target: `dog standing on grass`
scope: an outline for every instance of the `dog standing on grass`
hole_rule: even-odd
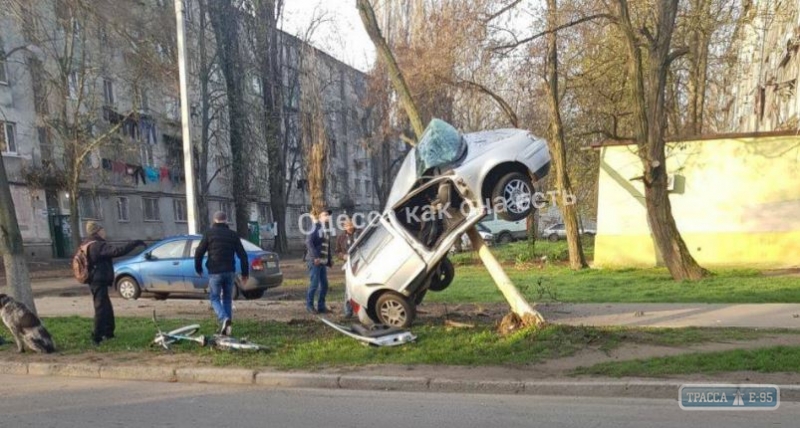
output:
[[[55,346],[51,336],[42,324],[38,317],[25,306],[5,294],[0,294],[0,317],[11,333],[16,343],[18,353],[24,352],[23,343],[32,350],[39,353],[50,353],[55,352]]]

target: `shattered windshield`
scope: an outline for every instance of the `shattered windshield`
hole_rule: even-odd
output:
[[[428,126],[422,136],[416,148],[417,173],[418,177],[422,175],[431,168],[444,166],[457,160],[462,156],[466,147],[464,142],[462,136],[456,128],[446,122],[439,119],[433,119]]]

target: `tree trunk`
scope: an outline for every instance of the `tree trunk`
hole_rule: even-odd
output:
[[[565,196],[573,194],[567,170],[566,153],[566,146],[560,110],[560,106],[558,82],[558,58],[557,33],[553,30],[557,24],[557,0],[547,0],[548,14],[547,21],[548,30],[551,31],[547,36],[548,51],[546,65],[546,73],[550,119],[550,132],[549,145],[556,174],[556,188],[560,197],[557,197],[557,202],[562,214],[566,230],[569,251],[570,267],[575,270],[582,269],[588,267],[582,246],[577,218],[577,208],[575,204],[565,203]]]
[[[279,0],[277,5],[275,0],[259,0],[256,7],[256,35],[257,51],[262,53],[259,58],[259,65],[261,80],[265,85],[262,91],[262,104],[265,116],[265,134],[269,165],[269,171],[268,176],[269,182],[270,204],[274,220],[281,225],[285,224],[286,210],[286,170],[287,166],[286,157],[283,145],[284,140],[281,134],[281,117],[283,109],[283,81],[281,72],[280,55],[278,44],[277,14],[281,7]],[[274,244],[274,252],[285,253],[288,249],[288,242],[284,233],[279,233]]]
[[[249,185],[248,174],[250,169],[248,159],[244,156],[247,149],[247,110],[243,88],[245,76],[242,70],[242,60],[239,45],[239,13],[230,0],[221,0],[208,2],[210,19],[219,47],[221,69],[225,79],[227,98],[229,129],[229,140],[232,162],[231,172],[232,176],[232,190],[235,206],[236,231],[241,238],[249,235],[248,224],[250,216],[249,203]]]
[[[79,207],[79,190],[77,184],[72,184],[68,190],[70,213],[69,221],[71,232],[72,249],[75,251],[79,248],[82,242],[81,233],[81,225]]]
[[[6,280],[11,295],[14,299],[23,303],[36,314],[36,309],[31,286],[28,267],[24,251],[23,242],[16,214],[14,202],[11,194],[3,159],[0,155],[0,252],[3,256]]]
[[[667,180],[665,146],[663,131],[665,123],[665,89],[668,69],[670,65],[670,45],[676,19],[678,0],[666,0],[659,2],[656,8],[656,21],[657,31],[649,47],[649,66],[647,72],[648,92],[644,88],[645,78],[641,52],[630,17],[627,0],[619,0],[620,25],[623,32],[629,58],[628,65],[633,81],[633,98],[635,121],[635,134],[640,158],[643,162],[645,195],[648,220],[656,246],[666,266],[675,280],[697,280],[706,275],[707,271],[700,266],[690,253],[677,228],[671,209],[667,188]]]
[[[375,16],[373,7],[368,0],[357,0],[357,6],[364,26],[380,57],[384,62],[387,68],[390,79],[394,88],[398,94],[418,140],[422,136],[425,127],[422,120],[420,113],[413,99],[404,77],[396,61],[394,56],[382,35]]]

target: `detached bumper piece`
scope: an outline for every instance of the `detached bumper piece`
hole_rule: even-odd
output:
[[[318,317],[321,321],[332,328],[369,346],[382,347],[403,345],[404,344],[415,341],[417,337],[407,331],[391,327],[379,325],[368,328],[355,324],[349,327],[335,323],[323,317]]]

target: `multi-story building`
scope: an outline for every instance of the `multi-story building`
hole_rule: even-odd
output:
[[[800,95],[796,89],[800,76],[800,4],[795,0],[752,0],[745,3],[743,21],[735,35],[732,54],[737,59],[730,72],[731,101],[728,113],[730,130],[740,132],[759,132],[798,129],[800,125]]]
[[[72,254],[71,234],[83,232],[70,230],[68,216],[79,215],[82,227],[88,219],[102,220],[112,240],[142,239],[152,241],[187,231],[186,207],[180,110],[174,43],[174,12],[170,2],[154,0],[135,5],[129,28],[120,31],[126,35],[117,45],[109,41],[104,26],[89,32],[78,18],[72,16],[73,37],[82,38],[81,55],[92,63],[91,72],[79,77],[70,71],[63,85],[70,107],[87,92],[93,95],[79,109],[91,125],[86,138],[95,138],[110,129],[114,130],[112,138],[90,151],[83,164],[78,214],[69,211],[69,195],[53,178],[35,180],[35,171],[46,171],[50,165],[63,166],[69,156],[49,125],[60,104],[52,102],[53,91],[46,91],[42,68],[56,75],[62,58],[39,47],[29,27],[5,14],[0,15],[0,119],[0,146],[28,256],[37,259],[68,257]],[[322,95],[329,146],[327,200],[342,212],[368,211],[379,208],[371,157],[364,146],[370,131],[363,108],[367,75],[313,48],[315,54]],[[213,31],[202,27],[196,2],[186,2],[187,46],[193,145],[197,146],[205,134],[208,146],[208,191],[205,198],[208,214],[220,209],[235,218],[231,184],[231,159],[226,127],[225,82],[213,54]],[[305,166],[298,121],[287,120],[285,129],[287,157],[287,210],[286,229],[291,249],[303,245],[299,219],[309,206]],[[269,248],[272,244],[266,149],[255,133],[246,155],[249,163],[251,224],[257,224],[262,247]],[[281,32],[284,84],[291,85],[293,73],[301,73],[302,41]],[[41,34],[56,34],[66,18],[64,12],[42,2],[30,7],[47,19],[41,19],[35,29]],[[207,95],[212,101],[205,133],[203,124],[201,72],[204,68],[198,38],[203,37],[209,43]],[[153,50],[147,61],[157,62],[143,73],[132,73],[129,58],[145,49]],[[248,78],[245,94],[255,107],[264,83],[254,75]],[[297,96],[285,96],[284,115],[298,114]],[[137,22],[149,20],[158,20],[159,34],[151,28],[137,28]],[[251,124],[257,124],[260,119],[257,108],[252,108]],[[87,26],[99,20],[85,21]]]

